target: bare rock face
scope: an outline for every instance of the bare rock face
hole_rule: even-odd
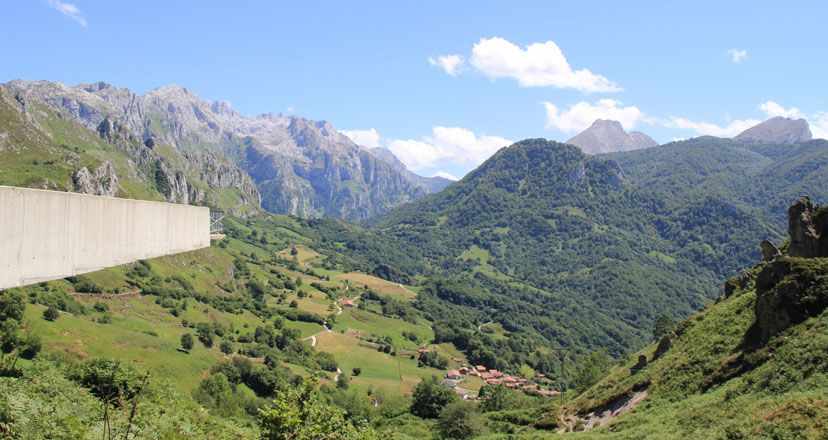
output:
[[[828,259],[828,240],[823,239],[828,231],[828,210],[812,203],[806,195],[798,199],[789,209],[789,229],[790,242],[786,250],[787,255],[778,256],[764,264],[756,279],[755,323],[750,332],[753,342],[763,343],[790,326],[801,322],[811,316],[819,315],[828,305]]]
[[[75,192],[94,195],[113,197],[117,194],[118,188],[117,179],[111,162],[106,161],[92,172],[86,167],[82,167],[73,174],[73,184]]]
[[[760,243],[760,247],[763,255],[763,261],[771,261],[780,256],[781,256],[781,253],[777,247],[773,243],[768,240],[764,240]]]
[[[654,352],[653,357],[653,361],[659,358],[664,354],[671,348],[673,339],[677,336],[673,332],[672,334],[664,335],[660,340]]]
[[[788,209],[788,234],[790,238],[790,243],[787,249],[787,254],[791,256],[808,258],[819,257],[828,257],[828,220],[828,209],[812,203],[808,196],[802,196]]]
[[[592,154],[605,153],[619,151],[628,151],[646,148],[658,145],[656,141],[643,133],[635,131],[627,133],[618,121],[606,120],[597,119],[592,125],[569,140],[566,143],[580,147],[585,153]]]
[[[812,134],[806,119],[793,119],[777,116],[761,123],[744,131],[732,139],[740,141],[759,143],[791,144],[808,141],[812,139]]]

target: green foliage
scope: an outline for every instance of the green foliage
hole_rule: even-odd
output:
[[[452,388],[444,386],[436,376],[432,376],[418,383],[413,390],[410,412],[415,415],[424,418],[437,418],[445,406],[459,399]]]
[[[594,352],[589,356],[583,359],[577,369],[573,384],[576,390],[581,392],[592,386],[605,375],[612,365],[613,360],[605,349],[601,349]]]
[[[473,438],[481,434],[484,430],[484,424],[483,420],[472,403],[461,401],[447,404],[440,413],[437,425],[437,430],[441,438],[450,439],[468,439]]]
[[[675,326],[675,322],[668,316],[662,314],[655,322],[653,326],[653,340],[659,341],[663,336],[670,334],[673,330]]]
[[[96,396],[104,402],[121,406],[126,401],[133,399],[141,390],[143,386],[141,377],[135,368],[118,360],[103,358],[94,358],[74,365],[69,369],[67,377],[82,386],[88,389]]]
[[[320,393],[314,383],[306,381],[298,388],[278,393],[270,406],[259,410],[259,423],[261,427],[263,439],[276,440],[317,440],[322,438],[329,439],[370,439],[376,437],[371,429],[363,425],[357,427],[345,419],[341,410],[327,401]]]
[[[60,317],[60,313],[58,309],[52,306],[50,306],[44,310],[43,315],[44,319],[48,321],[54,321]]]
[[[188,352],[194,347],[194,339],[191,333],[184,333],[181,337],[180,341],[182,349]]]
[[[221,352],[227,355],[228,355],[232,354],[234,350],[233,343],[227,339],[223,339],[220,344],[219,348]]]

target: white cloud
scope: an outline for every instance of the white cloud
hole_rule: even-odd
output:
[[[808,120],[812,134],[813,138],[824,139],[828,139],[828,112],[818,112],[808,117]]]
[[[612,99],[602,99],[593,104],[583,101],[573,105],[566,111],[562,111],[554,104],[550,102],[545,102],[547,121],[546,128],[555,128],[566,133],[573,133],[581,131],[589,126],[597,119],[606,119],[619,121],[626,131],[634,129],[638,122],[644,120],[645,115],[638,107],[632,106],[624,107],[620,101]]]
[[[728,54],[730,54],[733,63],[739,63],[744,60],[747,56],[747,51],[745,50],[735,49],[732,49],[728,50]]]
[[[530,44],[524,49],[503,38],[496,37],[481,40],[474,45],[469,63],[474,70],[492,79],[503,78],[514,78],[521,87],[553,87],[563,89],[572,89],[588,92],[616,92],[622,90],[618,85],[601,75],[595,74],[587,69],[573,70],[560,48],[554,41]],[[442,67],[449,75],[456,76],[466,65],[465,59],[459,55],[441,55],[436,58],[429,58],[430,64]]]
[[[455,181],[459,180],[459,178],[451,174],[444,172],[440,171],[435,173],[430,177],[441,177],[450,180]]]
[[[75,4],[71,3],[62,2],[59,0],[48,0],[49,6],[67,16],[81,25],[85,27],[87,26],[87,22],[83,16],[83,13]]]
[[[479,135],[465,128],[437,126],[433,128],[431,136],[427,136],[420,140],[410,140],[396,139],[388,141],[387,146],[409,169],[416,170],[432,166],[449,164],[462,165],[479,165],[502,147],[510,145],[512,141],[497,136]]]
[[[448,74],[452,76],[457,76],[464,64],[464,58],[459,55],[453,54],[451,55],[440,55],[436,58],[429,58],[428,60],[431,65],[440,67]]]
[[[793,107],[786,109],[781,105],[773,101],[769,100],[759,105],[759,109],[763,111],[768,117],[772,117],[781,116],[787,118],[799,118],[804,117],[798,108]]]
[[[677,128],[695,131],[698,135],[708,135],[720,137],[732,137],[753,126],[761,122],[760,120],[749,119],[732,121],[727,126],[721,126],[713,123],[694,121],[684,118],[672,117],[670,119],[662,122],[663,125],[669,128]]]
[[[341,130],[340,132],[351,139],[355,143],[364,147],[371,148],[375,148],[380,146],[380,136],[377,130],[373,128],[366,130]]]

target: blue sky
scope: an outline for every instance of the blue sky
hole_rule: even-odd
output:
[[[268,2],[32,0],[4,3],[0,8],[5,19],[0,34],[5,43],[0,60],[0,81],[45,79],[70,84],[103,80],[141,93],[172,82],[186,86],[207,100],[226,99],[241,113],[293,112],[312,119],[326,119],[364,144],[387,146],[420,174],[448,173],[460,177],[505,143],[533,136],[565,141],[597,117],[619,119],[626,128],[644,131],[660,142],[703,134],[729,136],[770,115],[784,115],[808,118],[815,136],[828,137],[828,102],[826,40],[823,30],[828,2],[568,2],[536,1],[412,2],[316,1]]]

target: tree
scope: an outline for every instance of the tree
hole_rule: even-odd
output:
[[[184,350],[188,352],[193,348],[194,344],[194,339],[191,333],[186,333],[181,336],[181,345]]]
[[[298,302],[296,300],[292,300],[289,304],[289,307],[294,309],[298,308]]]
[[[43,315],[44,319],[48,320],[49,321],[54,321],[59,318],[60,315],[59,310],[52,306],[49,306],[45,311],[44,309]]]
[[[660,340],[663,336],[668,334],[672,332],[675,325],[673,321],[668,315],[662,314],[655,322],[653,326],[653,337],[655,341]]]
[[[261,428],[261,438],[269,440],[306,440],[319,439],[354,440],[375,438],[372,428],[362,425],[356,427],[344,418],[342,410],[325,400],[318,390],[316,384],[310,381],[305,381],[301,387],[289,388],[286,393],[279,391],[269,407],[259,410],[258,421]]]
[[[22,321],[25,308],[25,303],[22,294],[6,291],[4,292],[0,292],[0,321],[4,321],[8,319],[13,319],[19,322]]]
[[[507,408],[507,399],[509,395],[509,390],[503,385],[497,384],[499,385],[485,385],[480,389],[479,398],[481,410],[485,412],[496,411],[500,411]]]
[[[422,381],[415,386],[412,395],[412,401],[410,409],[411,413],[422,418],[437,418],[444,407],[449,403],[456,401],[458,398],[453,389],[442,385],[442,384],[436,376],[432,376]]]
[[[338,378],[337,379],[336,387],[339,389],[346,390],[349,388],[349,381],[347,375],[343,374],[339,374]]]
[[[290,251],[290,255],[294,256],[298,255],[298,251],[296,247],[294,246],[292,246]]]
[[[233,353],[233,346],[232,342],[226,339],[224,339],[220,344],[220,351],[225,354],[228,355],[232,353]]]
[[[440,413],[437,428],[441,438],[452,439],[468,439],[478,436],[482,433],[484,425],[482,418],[471,403],[462,401],[458,401],[446,405]]]
[[[359,376],[361,373],[361,368],[357,367],[356,367],[352,369],[352,375],[355,376]]]

